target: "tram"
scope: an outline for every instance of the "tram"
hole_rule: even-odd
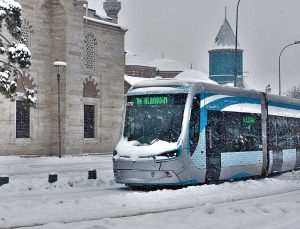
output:
[[[126,97],[121,136],[113,154],[113,169],[116,182],[132,186],[179,186],[209,183],[217,183],[221,181],[244,179],[259,177],[299,169],[300,165],[300,100],[256,91],[197,82],[185,82],[172,79],[159,79],[140,82],[134,85],[128,92]]]

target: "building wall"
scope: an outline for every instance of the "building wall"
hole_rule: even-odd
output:
[[[124,40],[125,32],[119,28],[97,23],[84,21],[85,9],[81,6],[74,6],[72,1],[46,0],[19,0],[23,10],[23,17],[31,26],[31,41],[32,65],[27,74],[33,81],[33,85],[37,91],[37,109],[31,108],[31,125],[30,138],[16,139],[16,128],[15,124],[16,116],[16,103],[0,97],[0,107],[3,111],[0,120],[0,133],[2,137],[0,141],[1,146],[0,155],[57,155],[58,150],[57,125],[57,82],[56,71],[52,65],[55,60],[59,60],[67,62],[66,70],[61,74],[61,90],[62,154],[98,153],[111,152],[116,144],[119,134],[123,101],[124,75]],[[86,71],[84,59],[85,36],[89,33],[94,33],[97,42],[95,60],[95,71]],[[95,139],[84,139],[84,117],[83,108],[84,104],[90,104],[96,106]],[[97,98],[83,97],[84,82],[88,79],[93,79],[99,91]],[[89,97],[89,92],[84,94]]]
[[[126,65],[125,68],[125,74],[131,76],[147,78],[152,78],[156,77],[157,69],[154,67],[145,66],[139,65]]]

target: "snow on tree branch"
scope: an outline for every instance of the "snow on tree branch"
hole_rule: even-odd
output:
[[[20,68],[29,68],[29,67],[31,64],[31,54],[28,48],[23,44],[18,44],[12,43],[14,44],[11,44],[7,51],[8,58],[10,62],[19,64]]]
[[[23,84],[23,75],[19,69],[29,68],[31,64],[31,54],[28,48],[23,44],[18,44],[10,40],[2,34],[3,28],[0,32],[0,54],[5,58],[1,58],[0,65],[0,93],[4,94],[8,98],[13,100],[16,96],[16,87],[17,89],[16,78],[19,74]],[[22,39],[21,34],[21,27],[22,21],[21,17],[22,9],[21,5],[17,2],[13,0],[0,0],[0,27],[2,29],[4,24],[8,32],[16,41],[20,41]],[[36,103],[35,92],[25,87],[25,92],[22,98],[31,106],[35,106]]]
[[[16,82],[15,81],[10,79],[10,71],[7,71],[3,69],[2,70],[0,73],[0,92],[6,96],[8,98],[13,98],[13,94],[15,93],[17,86]]]

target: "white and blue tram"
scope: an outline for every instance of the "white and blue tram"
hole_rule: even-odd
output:
[[[120,140],[113,154],[113,166],[116,182],[132,186],[159,186],[213,183],[226,180],[244,179],[269,175],[299,169],[300,165],[300,100],[268,94],[252,90],[247,90],[203,83],[191,83],[167,79],[145,81],[137,84],[130,89],[126,97],[122,131]]]

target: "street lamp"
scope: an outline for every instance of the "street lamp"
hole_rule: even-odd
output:
[[[237,4],[236,15],[236,29],[235,44],[235,55],[234,70],[234,87],[237,87],[237,77],[238,73],[237,66],[237,51],[238,35],[238,15],[240,0],[239,0]]]
[[[60,100],[60,78],[61,74],[64,70],[66,66],[66,63],[61,61],[55,61],[53,64],[54,68],[55,67],[57,73],[57,77],[58,95],[58,110],[57,114],[58,120],[58,138],[59,154],[59,158],[61,158],[61,117]]]
[[[298,44],[300,44],[300,41],[296,41],[294,42],[289,44],[284,47],[281,51],[279,57],[279,95],[281,95],[281,56],[283,52],[287,47],[292,46]]]

